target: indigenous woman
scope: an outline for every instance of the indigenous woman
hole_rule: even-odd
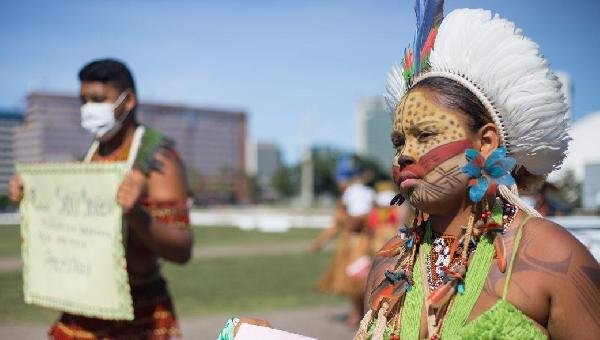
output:
[[[375,184],[376,193],[375,200],[375,205],[369,214],[367,221],[368,230],[372,237],[372,249],[375,254],[386,242],[394,236],[399,225],[404,223],[410,211],[407,204],[403,204],[399,206],[395,205],[390,205],[390,203],[396,195],[393,183],[389,181],[381,181]]]
[[[398,234],[381,249],[369,275],[365,299],[366,312],[355,339],[531,339],[554,338],[585,339],[600,338],[600,271],[598,263],[584,246],[562,227],[543,218],[519,198],[518,192],[529,189],[562,164],[569,141],[565,99],[560,90],[560,84],[535,44],[509,21],[484,10],[460,9],[442,17],[442,1],[417,1],[417,31],[413,46],[407,49],[401,67],[394,67],[389,77],[386,97],[393,116],[392,142],[397,152],[393,162],[393,175],[402,197],[418,210],[412,226],[400,228]]]

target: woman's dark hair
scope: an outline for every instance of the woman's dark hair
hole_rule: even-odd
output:
[[[432,90],[436,100],[442,105],[448,108],[465,113],[469,120],[469,125],[471,132],[477,132],[482,126],[493,121],[486,109],[477,97],[470,91],[455,81],[444,77],[433,77],[424,79],[415,85],[411,90],[416,89],[424,89]]]
[[[133,77],[130,71],[124,63],[115,59],[98,59],[86,64],[79,72],[79,79],[81,82],[88,81],[96,81],[106,83],[111,85],[121,92],[130,89],[135,93],[135,85]]]
[[[471,132],[476,132],[485,124],[493,122],[487,110],[477,97],[470,91],[456,81],[442,77],[433,77],[424,79],[410,89],[427,89],[431,91],[436,101],[447,108],[462,112],[468,117],[468,121]],[[519,167],[512,172],[520,191],[524,193],[531,193],[536,191],[539,186],[543,183],[545,176],[534,175],[529,172],[523,167]]]

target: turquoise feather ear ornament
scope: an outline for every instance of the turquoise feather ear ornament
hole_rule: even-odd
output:
[[[482,208],[481,219],[473,223],[470,233],[476,238],[486,233],[492,238],[496,252],[495,256],[498,267],[501,272],[505,272],[506,266],[505,248],[503,235],[505,226],[509,225],[516,212],[516,207],[496,198],[498,186],[503,185],[510,188],[516,184],[515,180],[511,174],[516,165],[516,160],[508,155],[506,147],[499,147],[485,158],[476,149],[467,149],[465,153],[467,164],[461,168],[461,172],[469,176],[468,189],[469,197],[474,205],[480,204]],[[496,202],[490,211],[488,198],[495,198]],[[512,216],[510,221],[506,220],[506,216]]]
[[[474,149],[466,149],[465,154],[468,163],[460,169],[461,171],[469,176],[469,196],[471,201],[476,203],[481,201],[485,195],[494,195],[498,185],[504,185],[508,187],[515,185],[515,181],[511,174],[516,164],[515,159],[506,155],[508,150],[504,147],[500,147],[495,150],[485,159],[479,152]]]

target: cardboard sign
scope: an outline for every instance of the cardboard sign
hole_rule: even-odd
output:
[[[17,171],[24,182],[24,197],[20,206],[22,221],[21,225],[24,293],[25,302],[53,308],[75,314],[105,319],[133,320],[133,311],[122,236],[122,212],[115,199],[118,187],[124,175],[126,167],[124,163],[53,163],[49,164],[17,165]]]

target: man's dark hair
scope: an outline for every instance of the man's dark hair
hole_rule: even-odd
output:
[[[110,84],[121,92],[130,89],[135,93],[136,92],[133,77],[130,71],[123,62],[113,59],[98,59],[86,64],[79,72],[79,79],[81,82],[88,81],[96,81]]]

